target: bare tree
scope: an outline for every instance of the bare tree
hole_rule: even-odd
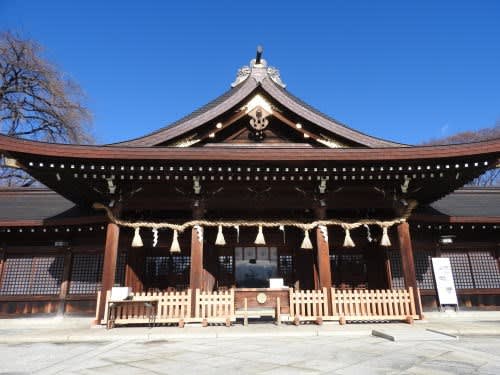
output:
[[[1,133],[15,137],[27,138],[42,141],[64,143],[92,143],[89,128],[91,117],[90,113],[83,103],[83,93],[78,85],[59,71],[55,66],[42,57],[42,47],[37,43],[31,40],[25,40],[10,32],[0,33],[0,129]],[[10,185],[29,184],[29,180],[21,171],[5,168],[0,171],[0,183]]]
[[[497,121],[495,125],[491,127],[482,129],[475,131],[468,131],[455,134],[448,137],[433,139],[427,142],[423,143],[423,145],[432,145],[455,144],[484,141],[486,140],[500,138],[500,121]],[[468,186],[480,186],[484,187],[491,186],[500,186],[500,168],[491,169],[469,183]]]

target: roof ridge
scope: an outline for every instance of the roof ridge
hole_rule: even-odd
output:
[[[105,146],[121,146],[136,143],[136,142],[156,135],[163,132],[167,131],[171,131],[176,128],[188,121],[195,118],[222,103],[227,99],[231,97],[236,94],[248,85],[243,84],[235,87],[231,87],[219,96],[182,117],[154,131],[142,136],[123,141],[107,144]]]
[[[272,84],[285,95],[289,97],[302,106],[309,110],[341,127],[343,127],[352,131],[363,135],[370,138],[381,141],[385,143],[392,143],[396,147],[402,147],[413,146],[410,145],[392,141],[382,138],[370,135],[348,125],[347,124],[336,119],[330,115],[318,109],[312,105],[306,102],[302,99],[289,91],[284,87],[280,87],[280,86],[271,81],[271,85]]]

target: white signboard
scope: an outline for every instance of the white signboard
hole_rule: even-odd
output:
[[[458,305],[458,302],[453,278],[451,266],[449,258],[432,258],[433,269],[435,278],[437,291],[440,305]]]

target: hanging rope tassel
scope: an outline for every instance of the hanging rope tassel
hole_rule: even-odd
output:
[[[233,227],[235,228],[237,236],[237,243],[239,243],[239,239],[240,231],[239,225],[234,225]]]
[[[173,253],[180,253],[181,251],[180,246],[178,240],[178,231],[176,230],[174,230],[173,235],[173,240],[170,248],[170,252]]]
[[[383,232],[380,245],[385,247],[389,247],[391,246],[391,242],[389,237],[388,234],[388,228],[387,226],[383,226],[382,228]]]
[[[328,230],[327,226],[323,225],[319,225],[318,227],[320,231],[322,236],[323,236],[325,242],[328,242]]]
[[[370,244],[373,240],[372,236],[371,238],[371,234],[370,227],[366,224],[362,225],[366,228],[367,234],[367,239],[369,243],[370,241]]]
[[[158,243],[158,230],[157,228],[153,228],[152,230],[153,236],[153,247],[156,247]]]
[[[140,228],[138,227],[135,228],[134,236],[132,242],[132,247],[143,247],[143,242],[139,232],[140,232]]]
[[[352,239],[350,233],[350,229],[346,227],[344,227],[345,233],[345,237],[343,245],[345,247],[355,247],[355,244]]]
[[[226,245],[226,242],[223,234],[222,227],[220,224],[218,227],[218,231],[217,236],[215,241],[215,245],[222,245],[220,246]]]
[[[193,227],[196,231],[197,237],[200,244],[204,243],[203,242],[203,229],[200,225],[196,225]]]
[[[280,225],[279,228],[280,231],[282,231],[283,239],[283,244],[287,243],[286,242],[285,233],[285,227],[284,225]]]
[[[304,230],[304,238],[302,242],[301,247],[303,249],[313,249],[312,243],[310,239],[308,230]]]
[[[254,242],[254,244],[260,245],[264,245],[266,244],[265,239],[263,233],[263,229],[261,225],[259,225],[258,233],[256,238]]]

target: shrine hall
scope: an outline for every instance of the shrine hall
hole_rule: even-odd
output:
[[[90,315],[98,325],[114,316],[117,324],[127,308],[137,302],[138,315],[149,315],[133,322],[151,321],[153,314],[157,322],[211,322],[211,316],[226,322],[273,313],[275,318],[326,320],[334,316],[354,321],[358,315],[379,316],[422,317],[426,310],[437,310],[442,304],[438,296],[432,259],[447,258],[450,263],[460,309],[498,309],[500,305],[500,188],[467,187],[468,183],[490,169],[499,167],[500,139],[474,143],[431,146],[410,146],[364,134],[326,115],[291,94],[278,70],[268,64],[259,49],[254,59],[240,69],[227,92],[179,120],[142,137],[106,145],[52,144],[0,135],[0,149],[5,166],[22,169],[39,181],[44,188],[0,188],[0,315],[5,317],[31,314]],[[375,302],[404,295],[409,311],[401,306],[382,312]],[[224,303],[224,312],[204,312],[204,304]],[[350,298],[362,307],[347,311],[338,298]],[[165,313],[174,305],[184,312]],[[312,311],[298,309],[311,301]]]

